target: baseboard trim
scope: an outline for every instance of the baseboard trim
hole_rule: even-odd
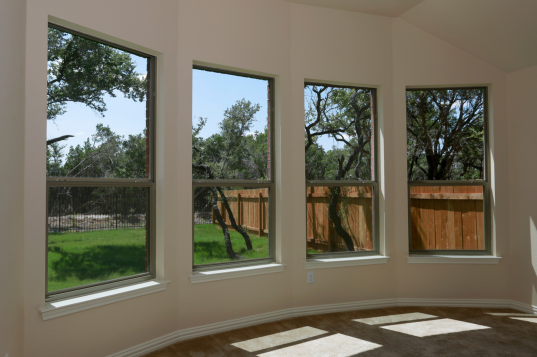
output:
[[[527,304],[515,301],[510,301],[511,308],[528,313],[536,314],[537,316],[537,306],[531,305],[532,304]]]
[[[389,299],[374,300],[346,303],[291,308],[212,324],[176,331],[110,355],[106,357],[139,357],[178,342],[194,338],[270,322],[301,316],[331,313],[347,311],[403,306],[433,306],[456,307],[499,308],[511,308],[528,313],[537,313],[537,306],[522,303],[510,300],[492,299],[430,299],[408,298],[395,298]]]

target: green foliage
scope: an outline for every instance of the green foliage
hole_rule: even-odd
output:
[[[306,159],[306,180],[370,180],[372,176],[371,169],[372,150],[371,145],[372,128],[371,117],[371,95],[370,90],[309,85],[305,89],[305,137]],[[321,137],[329,137],[341,144],[326,151],[318,142]]]
[[[127,139],[113,132],[109,127],[102,124],[97,124],[95,133],[81,145],[71,146],[63,162],[64,156],[61,152],[65,146],[60,146],[57,142],[47,146],[47,175],[52,176],[103,178],[144,178],[146,174],[146,129],[143,133],[135,135],[129,135]]]
[[[116,165],[114,173],[118,177],[123,178],[127,177],[132,178],[144,178],[146,174],[146,152],[147,146],[146,131],[145,128],[142,134],[133,135],[129,135],[127,139],[122,142],[120,159],[118,165]]]
[[[255,120],[254,116],[260,109],[260,105],[243,99],[238,101],[224,112],[224,117],[219,124],[220,132],[212,135],[205,140],[198,135],[206,123],[206,119],[200,117],[198,123],[192,130],[192,140],[193,144],[192,159],[194,164],[201,164],[209,166],[215,178],[220,179],[268,179],[267,165],[268,161],[268,132],[266,127],[264,133],[250,133],[251,126]],[[199,179],[205,178],[206,171],[199,172],[195,170],[192,178]]]
[[[47,119],[52,120],[65,113],[65,107],[68,101],[84,104],[103,117],[106,110],[106,104],[103,99],[105,94],[115,97],[117,91],[123,93],[125,97],[140,102],[145,100],[147,89],[146,79],[140,77],[140,74],[135,72],[135,66],[130,54],[106,45],[75,35],[52,28],[48,28],[48,64],[47,87]]]
[[[61,145],[57,142],[47,145],[46,165],[47,171],[47,176],[64,176],[65,171],[63,167],[63,162],[62,164],[63,156],[62,151],[66,145]]]
[[[484,94],[483,89],[459,89],[449,90],[407,91],[407,146],[408,180],[444,180],[483,179],[484,171]]]

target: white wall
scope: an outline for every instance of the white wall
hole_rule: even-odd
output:
[[[159,0],[158,5],[144,0],[88,1],[54,0],[27,0],[26,64],[26,89],[25,137],[24,181],[24,356],[104,356],[131,346],[139,342],[163,335],[178,328],[179,274],[177,270],[177,246],[180,220],[176,218],[182,213],[175,203],[178,199],[178,180],[179,166],[173,164],[178,148],[177,137],[180,130],[177,114],[179,105],[186,105],[178,99],[177,84],[177,2],[173,0]],[[43,223],[45,219],[45,193],[46,88],[47,24],[50,15],[55,21],[158,56],[158,87],[159,95],[157,105],[159,120],[157,131],[158,139],[158,186],[167,188],[158,191],[157,254],[159,275],[173,281],[165,291],[50,320],[44,322],[38,310],[44,304],[45,282],[45,240]],[[165,161],[172,164],[164,165]]]
[[[511,187],[510,224],[511,246],[511,282],[510,289],[513,299],[524,303],[537,305],[537,191],[536,187],[537,167],[535,163],[535,154],[537,150],[537,140],[535,139],[537,131],[537,66],[508,74],[508,122],[510,138],[509,168]]]
[[[2,0],[0,5],[0,169],[0,269],[2,276],[0,283],[0,356],[4,357],[8,353],[12,356],[22,356],[22,339],[23,327],[22,322],[23,310],[22,306],[23,226],[22,216],[23,204],[22,200],[23,188],[22,182],[23,166],[22,156],[24,151],[24,61],[25,5],[23,1],[13,0]]]
[[[394,160],[392,165],[387,165],[386,170],[391,169],[395,180],[393,194],[395,213],[393,219],[396,234],[391,238],[395,240],[396,249],[393,255],[397,263],[397,296],[403,298],[459,298],[504,299],[508,298],[509,266],[510,259],[509,252],[509,180],[507,171],[508,159],[508,147],[506,111],[506,75],[501,71],[399,19],[395,19],[393,27],[394,75],[393,80],[394,96],[393,107],[394,113],[393,130],[396,134],[393,139]],[[412,86],[466,86],[468,85],[487,85],[489,89],[489,112],[491,156],[492,220],[495,227],[492,238],[495,243],[496,253],[503,258],[499,265],[434,265],[406,264],[408,245],[406,158],[406,135],[405,88]]]
[[[20,332],[15,334],[15,357],[24,345],[24,356],[104,356],[176,330],[288,308],[388,298],[509,298],[509,208],[507,164],[506,77],[504,73],[400,20],[370,15],[291,4],[283,0],[163,0],[156,2],[137,0],[27,0],[25,107],[24,133],[20,124],[13,123],[14,134],[0,133],[10,143],[21,147],[9,157],[0,157],[18,172],[11,180],[21,189],[9,191],[7,203],[3,201],[1,218],[12,221],[12,234],[24,242],[24,265],[15,243],[9,243],[7,254],[2,251],[1,259],[24,268],[24,344]],[[47,20],[50,16],[66,25],[156,54],[159,66],[157,174],[157,246],[158,276],[173,281],[165,291],[49,320],[43,321],[37,309],[44,305],[45,245],[42,223],[45,219],[45,140]],[[276,79],[276,182],[278,260],[286,265],[285,272],[192,285],[187,277],[191,272],[191,204],[176,204],[191,196],[191,96],[193,62],[272,76]],[[491,89],[494,208],[497,253],[504,258],[499,265],[407,265],[406,139],[405,130],[405,87],[417,85],[465,85],[488,84]],[[377,87],[379,94],[379,115],[383,168],[381,172],[382,250],[391,258],[389,264],[316,270],[315,284],[306,284],[305,255],[305,233],[303,121],[303,80],[315,80]],[[8,211],[22,195],[22,182],[24,186],[24,233],[16,220],[20,215]],[[1,278],[15,291],[9,295],[16,307],[18,278]],[[2,92],[2,99],[7,98],[19,106],[9,110],[19,113],[23,103],[20,91],[15,101]],[[20,315],[11,315],[10,321],[22,328]],[[7,74],[13,67],[1,61],[0,71]]]
[[[305,154],[303,145],[304,137],[304,81],[330,81],[342,84],[359,85],[377,88],[379,100],[379,121],[381,136],[380,146],[390,142],[392,117],[391,103],[392,99],[392,22],[390,18],[337,10],[293,4],[291,8],[292,66],[292,132],[290,139],[293,143],[293,167],[300,168],[292,178],[295,190],[291,200],[302,203],[293,208],[293,218],[299,222],[305,222],[306,216],[304,201],[305,183],[304,170]],[[308,306],[395,297],[394,265],[392,260],[389,264],[315,270],[315,284],[306,284],[306,272],[303,265],[306,246],[306,224],[297,223],[294,228],[292,261],[285,262],[293,268],[293,306]],[[391,220],[392,214],[386,213],[386,222],[381,216],[381,234],[386,233],[387,240],[382,239],[381,244],[387,255],[392,255],[394,244]],[[390,180],[381,186],[381,206],[390,207],[393,202],[386,196],[392,184]],[[386,161],[387,167],[391,159],[391,146],[387,145],[380,155]],[[381,178],[389,177],[391,173],[381,171]]]

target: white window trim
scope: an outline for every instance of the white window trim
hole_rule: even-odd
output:
[[[347,257],[337,258],[325,258],[309,259],[304,263],[307,270],[314,269],[331,268],[344,267],[365,265],[369,265],[384,264],[388,263],[389,257],[387,256],[376,255],[372,256]]]
[[[155,280],[151,280],[145,282],[104,291],[54,302],[46,303],[44,307],[39,309],[42,315],[43,320],[46,320],[82,311],[101,306],[157,292],[166,290],[167,286],[170,281]]]
[[[285,264],[273,263],[268,264],[258,265],[243,267],[237,267],[226,269],[207,271],[198,271],[189,276],[191,283],[201,283],[236,278],[258,275],[281,272],[284,270]]]
[[[487,264],[492,265],[499,264],[501,257],[491,256],[473,256],[451,255],[434,255],[422,256],[410,255],[406,257],[409,264]]]

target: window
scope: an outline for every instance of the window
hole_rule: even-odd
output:
[[[444,254],[458,252],[462,254],[491,254],[488,204],[489,188],[487,121],[487,88],[415,89],[410,89],[406,91],[407,113],[407,150],[409,206],[409,248],[411,253]]]
[[[307,190],[306,194],[307,216],[307,254],[308,258],[319,257],[338,257],[351,254],[373,255],[379,253],[378,234],[378,184],[376,170],[376,133],[377,129],[375,111],[376,89],[366,88],[333,86],[324,84],[305,83],[305,145],[306,157],[305,170]]]
[[[51,301],[154,278],[155,274],[155,236],[154,219],[155,209],[154,130],[155,58],[151,56],[49,23],[48,34],[47,122],[46,180],[47,192],[47,257],[46,300]]]
[[[272,79],[195,66],[193,70],[192,176],[193,180],[193,266],[194,270],[213,269],[234,265],[260,264],[274,260],[274,213],[273,117],[273,102]]]

